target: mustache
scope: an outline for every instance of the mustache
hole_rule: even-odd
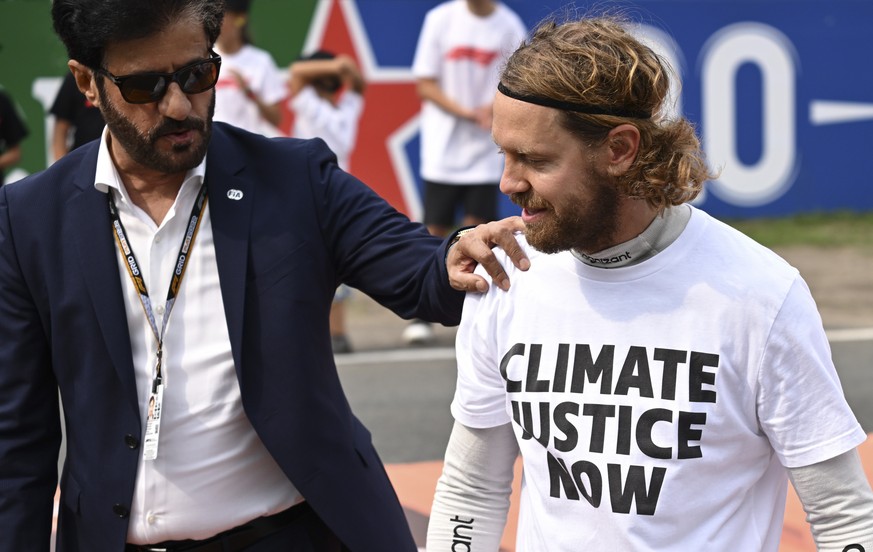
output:
[[[529,191],[512,193],[509,195],[509,199],[516,205],[524,209],[531,210],[537,210],[550,209],[551,205],[533,192],[533,190],[527,190]]]
[[[181,121],[167,118],[163,120],[161,124],[152,130],[151,134],[154,139],[165,135],[183,131],[192,130],[204,132],[206,128],[206,120],[190,117]]]

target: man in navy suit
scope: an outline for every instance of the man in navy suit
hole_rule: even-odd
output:
[[[211,120],[220,59],[211,49],[220,27],[224,6],[213,0],[54,0],[52,8],[55,28],[65,44],[79,89],[103,112],[107,127],[100,141],[76,150],[45,171],[0,191],[0,551],[48,551],[61,431],[58,388],[64,412],[67,452],[61,477],[57,551],[383,551],[416,550],[402,511],[365,427],[354,417],[340,386],[331,351],[328,318],[332,296],[340,281],[359,288],[400,315],[456,325],[462,305],[463,289],[485,285],[470,269],[477,262],[494,267],[488,245],[512,246],[513,222],[480,227],[451,247],[395,211],[366,186],[337,167],[335,158],[320,140],[267,139]]]

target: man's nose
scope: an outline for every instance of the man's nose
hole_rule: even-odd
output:
[[[176,81],[169,84],[165,94],[158,104],[162,115],[175,120],[184,120],[188,118],[191,112],[192,105],[188,95],[184,93]]]
[[[507,195],[514,193],[526,192],[530,187],[522,172],[515,164],[508,160],[506,160],[500,181],[499,186],[501,192]]]

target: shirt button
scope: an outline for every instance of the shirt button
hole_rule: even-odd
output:
[[[139,440],[131,434],[127,434],[124,438],[124,441],[127,447],[131,449],[136,449],[139,444]]]
[[[149,514],[146,519],[147,523],[151,525],[152,524],[154,524],[156,520],[156,516],[152,515],[154,514]]]
[[[165,308],[163,305],[160,305],[156,306],[155,310],[158,315],[163,315],[164,313]]]
[[[162,239],[161,235],[156,235],[154,239],[155,244],[156,243],[160,243],[162,240]]]
[[[113,513],[117,516],[121,518],[125,518],[129,515],[129,511],[126,507],[121,504],[115,504],[112,508]]]

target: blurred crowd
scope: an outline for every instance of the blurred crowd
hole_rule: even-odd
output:
[[[443,237],[459,228],[497,219],[498,185],[503,165],[490,139],[491,103],[500,66],[527,32],[519,16],[497,0],[453,0],[436,4],[428,13],[420,31],[412,69],[422,102],[421,139],[423,221],[432,234]],[[288,67],[279,67],[270,51],[256,45],[250,26],[251,0],[226,0],[225,18],[213,50],[222,58],[213,119],[271,137],[322,138],[336,155],[339,167],[354,174],[351,158],[358,139],[359,122],[364,111],[366,77],[350,52],[319,50],[301,53]],[[101,137],[105,125],[100,109],[89,102],[70,73],[65,73],[47,115],[48,163],[52,163],[80,146]],[[27,121],[16,100],[3,90],[0,74],[0,179],[20,162],[32,121]],[[345,320],[346,302],[354,291],[342,284],[337,290],[331,315],[331,332],[335,354],[353,351]],[[435,344],[435,333],[427,322],[415,319],[402,331],[402,340],[413,347]],[[25,174],[15,174],[11,181]]]

